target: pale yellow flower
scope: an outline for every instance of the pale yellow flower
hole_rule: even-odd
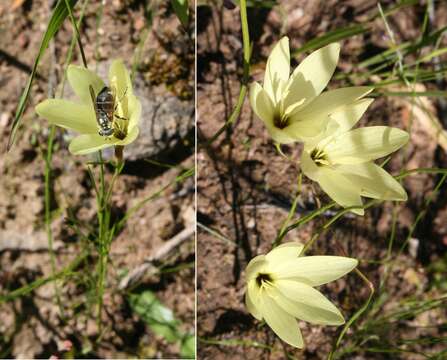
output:
[[[296,318],[315,324],[326,325],[339,325],[344,323],[344,318],[338,309],[314,287],[336,280],[349,272],[357,266],[358,261],[352,258],[333,256],[300,256],[304,246],[298,243],[290,242],[277,247],[265,255],[259,255],[251,260],[246,269],[247,288],[245,298],[247,309],[258,320],[264,319],[273,331],[285,342],[295,347],[302,348],[304,343]]]
[[[379,166],[375,164],[373,160],[383,157],[395,151],[407,143],[409,137],[408,133],[400,129],[384,126],[375,126],[352,129],[371,103],[373,99],[363,99],[348,107],[343,107],[331,114],[331,120],[325,132],[305,144],[301,159],[301,168],[304,174],[314,181],[318,182],[322,189],[336,202],[343,207],[362,206],[361,196],[376,199],[402,201],[407,200],[407,194],[401,185],[392,176]],[[353,209],[352,212],[360,215],[364,214],[364,209]]]
[[[333,43],[315,51],[305,58],[290,76],[290,58],[289,41],[288,37],[283,37],[274,47],[267,62],[263,86],[255,82],[250,87],[250,104],[256,115],[263,121],[273,140],[279,143],[290,143],[298,140],[303,141],[316,136],[323,130],[327,124],[329,115],[340,107],[352,104],[372,90],[370,87],[350,87],[322,92],[326,87],[332,77],[338,61],[340,48],[339,44]]]
[[[70,65],[67,70],[67,77],[70,85],[80,101],[76,102],[60,99],[48,99],[36,105],[36,112],[52,124],[81,133],[71,141],[69,147],[70,152],[77,155],[86,154],[113,146],[124,146],[134,141],[139,133],[138,124],[141,114],[141,103],[134,94],[128,71],[121,60],[114,60],[109,70],[109,86],[115,97],[116,109],[112,124],[113,132],[112,136],[101,136],[94,108],[88,86],[92,86],[96,96],[106,85],[96,74],[81,66]]]

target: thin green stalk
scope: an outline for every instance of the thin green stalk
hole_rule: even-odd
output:
[[[195,169],[194,167],[185,171],[167,184],[163,186],[157,191],[144,199],[128,210],[121,220],[117,223],[116,228],[121,229],[124,225],[130,216],[140,209],[145,204],[161,195],[164,191],[172,185],[176,183],[180,182],[189,177],[195,175]]]
[[[274,350],[271,346],[254,341],[248,340],[218,340],[207,338],[198,338],[198,342],[205,344],[213,345],[226,346],[240,346],[249,347],[260,348],[268,350]]]
[[[305,224],[326,211],[327,211],[336,205],[335,201],[330,203],[320,208],[314,210],[308,214],[299,218],[286,228],[285,231],[282,231],[275,240],[275,244],[276,243],[280,244],[287,233],[292,230],[299,227],[300,226]]]
[[[287,217],[284,221],[272,246],[272,248],[274,248],[280,244],[283,238],[287,232],[287,227],[289,223],[294,215],[296,211],[297,204],[301,194],[302,177],[302,173],[301,172],[298,176],[297,192]]]
[[[105,200],[105,204],[108,204],[110,200],[112,193],[114,185],[123,168],[124,168],[124,162],[120,162],[115,166],[115,170],[111,181],[109,187],[109,188],[106,194]]]
[[[105,289],[105,285],[107,274],[107,268],[110,246],[115,235],[116,228],[117,228],[115,223],[111,228],[111,214],[110,199],[112,195],[114,185],[124,166],[123,162],[116,164],[114,174],[107,189],[106,187],[105,176],[104,163],[101,150],[98,153],[100,168],[99,188],[95,185],[97,197],[98,213],[97,212],[99,229],[98,230],[98,246],[99,258],[98,262],[97,301],[98,305],[97,312],[97,322],[99,331],[101,334],[102,323],[101,318],[103,303],[103,297]]]
[[[105,263],[107,260],[107,255],[105,252],[105,240],[107,229],[107,219],[111,217],[106,213],[110,211],[105,201],[107,194],[105,186],[104,164],[101,150],[99,150],[98,154],[100,166],[100,175],[97,202],[98,210],[97,214],[98,220],[98,250],[99,254],[98,269],[97,296],[97,301],[98,305],[97,310],[97,321],[99,332],[101,334],[102,324],[101,318],[103,302],[104,285],[106,273],[106,269]]]
[[[250,63],[250,41],[248,23],[247,9],[246,0],[240,0],[240,13],[242,30],[243,44],[243,57],[244,61],[243,80],[243,84],[247,84],[249,79]]]
[[[65,2],[69,16],[70,19],[73,27],[80,51],[83,64],[85,68],[88,68],[86,59],[82,44],[80,37],[80,34],[76,22],[72,13],[72,10],[68,0],[65,0]]]
[[[104,9],[104,2],[101,2],[99,10],[96,18],[95,29],[95,54],[96,66],[95,71],[99,70],[98,69],[98,63],[100,59],[99,46],[99,40],[100,38],[99,33],[100,23],[101,25]]]
[[[36,289],[48,283],[55,281],[59,279],[63,279],[72,274],[73,272],[79,265],[87,256],[86,252],[81,254],[67,266],[58,272],[48,277],[44,278],[40,278],[36,280],[31,283],[14,290],[9,293],[4,295],[0,295],[0,304],[5,302],[12,301],[18,298],[26,295],[30,293]]]
[[[374,286],[370,280],[356,267],[355,271],[360,278],[366,283],[370,291],[367,301],[364,303],[360,309],[356,311],[354,315],[347,321],[335,343],[328,357],[328,360],[332,360],[335,353],[337,349],[340,345],[343,338],[346,334],[348,330],[352,325],[368,308],[374,295],[375,291]]]
[[[406,240],[402,245],[398,252],[397,256],[400,256],[403,251],[407,245],[413,235],[414,232],[419,223],[424,217],[426,214],[430,204],[433,200],[437,194],[447,178],[447,173],[444,173],[433,190],[430,194],[425,201],[424,207],[418,214],[415,220],[412,225],[408,234]]]
[[[248,88],[248,84],[250,73],[250,58],[251,54],[250,45],[250,41],[248,24],[247,9],[246,0],[240,0],[240,14],[242,31],[243,47],[243,78],[239,94],[237,103],[230,116],[226,122],[203,146],[208,147],[228,128],[232,126],[232,125],[238,118],[247,93]]]

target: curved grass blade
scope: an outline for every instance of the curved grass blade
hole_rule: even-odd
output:
[[[344,39],[349,38],[355,35],[362,34],[369,30],[368,26],[360,24],[357,25],[344,27],[328,32],[321,36],[313,39],[309,41],[293,53],[293,56],[296,56],[301,53],[314,50],[320,48],[333,42],[339,41]]]
[[[35,60],[34,65],[26,86],[20,98],[17,108],[14,120],[12,124],[11,132],[8,140],[7,151],[9,151],[14,143],[19,125],[25,109],[32,83],[36,74],[37,68],[41,58],[48,46],[50,41],[55,35],[68,14],[67,8],[64,0],[59,0],[53,12],[42,40],[39,51]],[[72,9],[78,0],[68,0],[69,3]]]

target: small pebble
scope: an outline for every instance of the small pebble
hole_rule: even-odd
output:
[[[7,112],[3,112],[0,116],[0,127],[6,127],[9,123],[9,114]]]

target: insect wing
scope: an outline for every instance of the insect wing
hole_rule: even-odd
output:
[[[89,84],[89,89],[92,101],[95,111],[95,113],[97,112],[96,99],[95,93],[93,87],[90,85]]]

